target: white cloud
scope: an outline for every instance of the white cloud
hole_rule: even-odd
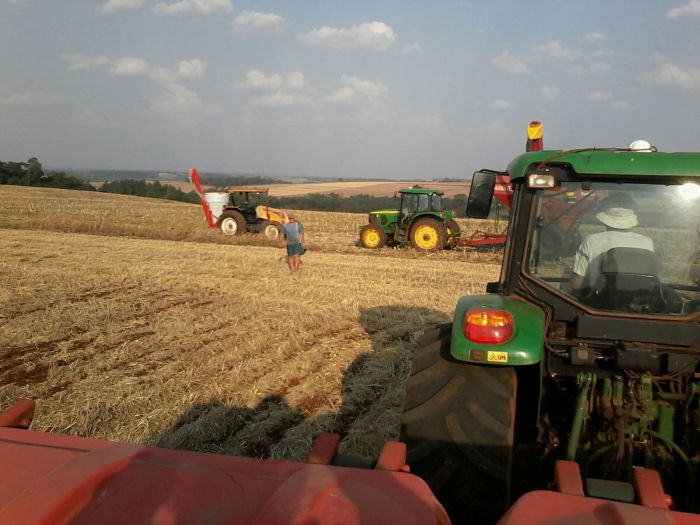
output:
[[[287,87],[291,89],[301,89],[305,86],[305,82],[304,75],[298,71],[294,71],[286,75],[285,82]]]
[[[162,114],[173,115],[203,111],[204,106],[199,96],[195,92],[190,90],[179,84],[170,84],[166,86],[166,91],[161,95],[155,99],[152,105],[152,110]]]
[[[587,99],[593,102],[602,102],[609,101],[613,99],[613,94],[609,92],[603,91],[598,91],[587,94],[586,97]]]
[[[65,54],[60,56],[68,65],[68,71],[85,71],[98,67],[106,67],[109,74],[117,76],[126,76],[143,77],[160,83],[176,83],[182,80],[202,77],[206,71],[207,63],[199,59],[184,60],[179,62],[177,72],[172,72],[164,68],[155,67],[145,60],[137,57],[125,57],[113,59],[104,56],[94,57],[88,57],[78,54]]]
[[[152,102],[150,109],[152,113],[170,116],[198,113],[210,115],[219,110],[214,106],[206,107],[197,93],[183,86],[180,82],[184,80],[199,78],[206,73],[207,63],[199,59],[183,60],[178,62],[177,71],[170,71],[164,68],[155,67],[145,60],[137,57],[126,57],[114,59],[102,56],[98,57],[87,57],[77,54],[67,54],[60,57],[68,63],[68,71],[84,71],[94,68],[105,68],[108,74],[116,76],[137,77],[145,78],[164,86],[165,91]]]
[[[328,101],[332,103],[341,104],[354,103],[359,100],[359,96],[354,89],[348,86],[344,86],[331,93],[328,97]]]
[[[243,89],[252,90],[274,90],[279,88],[282,84],[282,77],[280,74],[274,73],[268,76],[263,72],[259,70],[251,70],[246,73],[244,82],[240,85]]]
[[[368,80],[364,80],[352,75],[342,75],[341,83],[345,85],[331,93],[327,98],[328,102],[340,104],[355,103],[364,100],[374,101],[383,97],[388,93],[388,87],[380,82]]]
[[[579,50],[564,47],[559,41],[551,41],[541,45],[535,45],[531,46],[531,50],[534,55],[533,59],[540,57],[559,60],[574,60],[583,56],[583,52]]]
[[[600,41],[605,40],[605,36],[603,33],[599,32],[591,32],[583,35],[583,40],[587,42],[596,42]]]
[[[160,2],[153,7],[154,12],[160,14],[174,15],[183,14],[199,14],[206,15],[218,12],[232,12],[232,5],[230,0],[181,0],[174,3]]]
[[[53,93],[35,92],[33,93],[15,93],[7,95],[0,95],[0,107],[36,107],[49,105],[70,100],[70,97],[61,94]]]
[[[315,106],[313,100],[308,96],[292,93],[278,91],[273,93],[264,94],[251,99],[250,103],[255,106],[261,107],[274,108],[307,107],[311,107]]]
[[[191,79],[203,77],[207,68],[207,64],[203,61],[199,59],[193,59],[191,60],[183,60],[178,63],[178,75],[184,79]]]
[[[126,57],[111,61],[111,66],[108,73],[115,75],[132,76],[147,76],[152,69],[149,63],[143,59],[132,57]]]
[[[297,40],[306,45],[327,47],[335,49],[366,48],[376,50],[385,50],[397,40],[397,36],[392,28],[384,22],[373,21],[353,26],[349,28],[336,28],[325,26],[297,36]]]
[[[305,85],[305,81],[303,73],[296,71],[290,72],[284,77],[278,73],[274,73],[267,75],[263,72],[259,70],[251,70],[246,73],[244,82],[239,87],[245,90],[254,91],[274,91],[282,88],[294,90],[302,89]]]
[[[687,4],[680,7],[674,8],[670,10],[666,14],[666,18],[671,19],[675,19],[688,16],[700,16],[700,0],[690,0]]]
[[[540,89],[540,93],[542,97],[546,100],[550,100],[550,101],[555,99],[559,96],[560,92],[559,88],[553,86],[549,86],[545,85]]]
[[[501,99],[498,99],[491,101],[488,103],[488,107],[492,109],[502,110],[506,109],[510,109],[514,106],[513,105],[510,101]]]
[[[342,75],[341,82],[354,89],[355,91],[369,99],[373,99],[384,96],[388,93],[388,87],[380,82],[368,80],[363,80],[355,76],[349,75]]]
[[[279,31],[284,20],[283,17],[274,13],[263,13],[259,12],[243,11],[239,16],[235,18],[231,24],[234,31],[238,33],[262,31]]]
[[[132,9],[140,7],[143,3],[143,0],[108,0],[106,3],[98,7],[97,11],[105,14],[120,11]]]
[[[665,63],[653,70],[641,73],[638,78],[643,81],[649,83],[669,87],[678,88],[687,91],[691,91],[700,90],[700,70],[691,68],[684,69],[672,63]]]
[[[423,50],[420,44],[416,43],[412,43],[414,44],[405,45],[402,47],[400,53],[403,54],[422,54]]]
[[[506,50],[498,56],[491,59],[491,63],[498,68],[515,74],[525,74],[529,73],[529,69],[524,61],[515,57],[510,55],[509,51]]]
[[[612,70],[612,66],[610,64],[603,62],[593,62],[586,66],[575,66],[568,69],[569,73],[575,76],[589,76],[599,74],[603,74],[608,72]]]
[[[68,63],[68,71],[84,71],[92,68],[93,67],[108,65],[110,63],[110,59],[104,56],[94,57],[86,57],[79,54],[65,54],[60,57]]]

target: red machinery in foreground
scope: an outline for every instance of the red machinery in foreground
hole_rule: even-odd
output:
[[[405,444],[388,442],[373,470],[333,466],[340,438],[334,434],[322,434],[305,463],[252,459],[154,448],[27,430],[34,415],[34,401],[22,400],[0,414],[0,525],[222,525],[253,524],[266,525],[423,524],[450,525],[446,512],[423,481],[409,473],[405,461]],[[576,463],[562,461],[557,464],[555,490],[526,493],[500,521],[498,525],[700,525],[700,516],[671,511],[656,471],[641,469],[634,474],[638,505],[588,498]],[[471,524],[468,516],[458,520]]]
[[[497,233],[494,233],[481,230],[475,231],[470,238],[457,240],[456,245],[460,247],[466,247],[486,249],[493,248],[502,248],[505,244],[507,237],[507,228]],[[500,205],[503,205],[509,208],[512,206],[513,190],[509,177],[506,173],[499,173],[496,177],[496,184],[494,190],[494,197],[498,200]],[[543,150],[543,141],[542,124],[538,121],[530,121],[527,131],[526,152]],[[494,230],[498,230],[498,214]]]

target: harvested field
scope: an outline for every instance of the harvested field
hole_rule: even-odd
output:
[[[428,188],[442,190],[448,198],[458,194],[468,194],[469,188],[469,183],[445,183],[414,181],[348,181],[346,182],[290,184],[269,185],[271,196],[280,197],[319,193],[325,194],[332,193],[345,197],[362,194],[384,197],[389,197],[402,188],[418,185]]]
[[[207,228],[201,205],[172,201],[92,192],[12,186],[0,186],[0,198],[4,204],[0,211],[0,228],[27,229],[62,232],[186,241],[207,242],[231,245],[275,246],[261,235],[249,234],[233,238],[222,235],[218,230]],[[478,262],[494,262],[494,256],[462,251],[444,252],[429,255],[419,254],[411,249],[389,249],[368,253],[356,246],[359,227],[367,222],[367,214],[303,211],[298,211],[297,215],[306,228],[311,250],[359,254],[367,256],[420,257]],[[490,221],[458,220],[466,236],[478,229],[494,229]]]
[[[343,452],[374,456],[384,440],[397,437],[400,404],[415,332],[449,320],[459,296],[482,291],[485,283],[498,277],[498,255],[461,252],[419,255],[411,250],[365,251],[353,245],[361,215],[299,212],[313,240],[300,274],[290,276],[281,258],[283,252],[252,235],[233,240],[206,228],[200,208],[191,205],[115,195],[1,186],[0,243],[2,265],[0,302],[0,408],[23,396],[39,401],[34,429],[171,447],[248,456],[302,459],[321,430],[341,432]]]

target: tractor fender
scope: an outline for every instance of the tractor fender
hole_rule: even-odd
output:
[[[530,365],[542,361],[545,333],[545,315],[542,309],[525,301],[499,294],[487,294],[463,297],[458,301],[455,311],[451,339],[451,354],[457,360],[477,363],[510,366]],[[469,340],[465,334],[465,316],[470,310],[496,310],[509,312],[513,319],[513,332],[511,338],[502,343],[480,343]]]

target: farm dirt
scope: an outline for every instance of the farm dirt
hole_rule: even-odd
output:
[[[37,195],[50,198],[56,190],[47,190],[23,201],[35,216],[0,212],[0,327],[0,408],[23,396],[39,402],[34,429],[169,447],[259,457],[303,459],[320,431],[341,432],[341,451],[370,457],[378,454],[384,440],[397,438],[403,388],[417,331],[449,320],[458,297],[481,291],[487,281],[497,278],[499,261],[490,256],[453,253],[442,257],[360,250],[350,243],[324,250],[321,236],[309,233],[318,245],[305,256],[301,274],[290,275],[277,247],[112,236],[107,229],[111,221],[124,220],[113,211],[145,215],[142,198],[82,202],[77,211],[62,222],[82,232],[96,227],[89,220],[100,215],[105,229],[100,235],[18,228],[29,219],[40,221],[44,208]],[[206,228],[186,204],[160,209],[180,216],[180,226],[187,229],[191,220]],[[309,214],[307,225],[349,222],[349,214]],[[341,228],[328,236],[345,237]],[[148,230],[149,218],[145,217],[142,231]]]

